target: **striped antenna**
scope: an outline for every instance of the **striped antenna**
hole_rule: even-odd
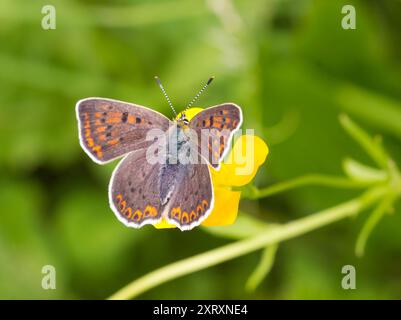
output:
[[[206,84],[205,84],[192,100],[185,109],[184,111],[190,108],[193,104],[200,96],[203,92],[211,83],[214,80],[214,76],[210,77]]]
[[[173,112],[176,117],[177,115],[176,110],[174,108],[169,97],[168,96],[161,82],[161,81],[158,76],[155,76],[155,79],[158,85],[162,91],[167,101]]]

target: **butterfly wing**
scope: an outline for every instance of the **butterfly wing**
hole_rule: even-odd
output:
[[[209,169],[207,164],[189,164],[185,165],[177,165],[177,169],[180,170],[179,175],[180,177],[166,208],[166,212],[163,213],[168,221],[182,230],[190,230],[201,223],[205,219],[207,218],[213,208],[214,204],[213,187]]]
[[[109,187],[109,197],[110,205],[119,220],[128,226],[138,228],[146,224],[156,223],[161,220],[162,206],[159,194],[159,181],[160,163],[152,164],[147,161],[146,154],[146,149],[140,149],[129,154],[123,159],[115,169],[112,176]]]
[[[218,170],[219,170],[221,161],[225,156],[229,149],[232,138],[236,130],[238,130],[242,123],[242,112],[240,107],[232,103],[227,103],[215,106],[214,106],[201,111],[190,120],[189,127],[197,132],[198,148],[200,155],[207,160],[211,166]]]
[[[157,112],[142,106],[110,99],[98,98],[87,98],[79,101],[76,106],[77,117],[79,125],[79,134],[81,145],[87,154],[97,163],[104,164],[129,152],[135,150],[148,147],[153,141],[146,141],[146,137],[148,130],[153,129],[167,130],[171,122],[168,118]]]

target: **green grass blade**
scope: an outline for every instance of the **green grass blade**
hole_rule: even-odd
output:
[[[360,232],[357,239],[355,249],[355,254],[359,257],[363,257],[365,250],[367,241],[370,235],[375,227],[379,222],[387,211],[392,205],[394,198],[394,194],[390,192],[390,194],[383,198],[379,204],[368,218],[365,223]]]
[[[253,272],[248,279],[245,287],[247,291],[254,291],[260,284],[263,280],[269,273],[273,267],[276,254],[278,247],[277,243],[268,247],[263,250],[261,259],[255,270]]]
[[[382,147],[379,142],[370,137],[365,131],[349,118],[346,114],[342,114],[339,119],[341,124],[346,131],[367,153],[376,163],[380,167],[387,170],[388,166],[389,159],[386,152]]]

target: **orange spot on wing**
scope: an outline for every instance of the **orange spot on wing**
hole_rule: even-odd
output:
[[[135,123],[135,117],[133,115],[129,115],[128,118],[128,123],[132,124]]]
[[[129,219],[130,219],[132,215],[132,209],[133,208],[129,207],[125,210],[124,215]]]
[[[88,138],[86,139],[88,147],[93,147],[94,145],[94,140],[92,138]]]
[[[171,211],[171,215],[174,219],[175,218],[179,220],[181,219],[181,208],[179,207],[175,207],[177,208],[173,208]]]
[[[101,151],[101,146],[97,145],[98,146],[94,146],[92,149],[97,155],[98,158],[102,158],[103,156],[102,149]]]
[[[195,220],[197,217],[197,216],[194,210],[192,210],[189,216],[189,218],[191,222]]]
[[[106,126],[100,126],[102,127],[98,127],[96,130],[97,133],[101,133],[105,131],[106,130]]]
[[[200,205],[198,205],[196,211],[198,215],[202,214],[203,210],[203,207]]]
[[[116,118],[111,118],[107,119],[107,120],[106,122],[111,124],[112,123],[117,123],[121,122],[121,118],[118,118],[114,117]]]
[[[213,122],[217,121],[218,122],[222,122],[222,117],[218,116],[219,117],[213,117]]]
[[[112,139],[114,140],[110,140],[108,143],[108,145],[115,145],[119,143],[119,140],[117,139]]]
[[[139,221],[142,217],[142,213],[138,208],[134,213],[132,219],[135,221]]]
[[[122,212],[124,212],[126,205],[126,201],[125,200],[123,201],[119,204],[120,206],[121,213]]]
[[[157,215],[157,209],[154,207],[149,205],[147,206],[146,207],[144,212],[144,216],[147,217],[149,216],[154,217]]]
[[[99,141],[103,141],[102,142],[106,140],[106,136],[104,135],[100,135],[99,137]]]
[[[187,212],[185,210],[182,214],[181,219],[181,223],[185,223],[189,222],[189,217]]]

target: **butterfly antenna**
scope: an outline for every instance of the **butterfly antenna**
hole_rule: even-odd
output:
[[[155,76],[155,78],[156,82],[162,91],[167,101],[173,112],[176,117],[177,115],[176,111],[172,104],[170,99],[167,94],[163,86],[159,77],[157,76]]]
[[[210,77],[206,84],[205,84],[192,100],[188,105],[185,110],[186,110],[192,106],[194,102],[198,99],[203,92],[211,83],[214,79],[214,76],[213,76],[211,77]]]

